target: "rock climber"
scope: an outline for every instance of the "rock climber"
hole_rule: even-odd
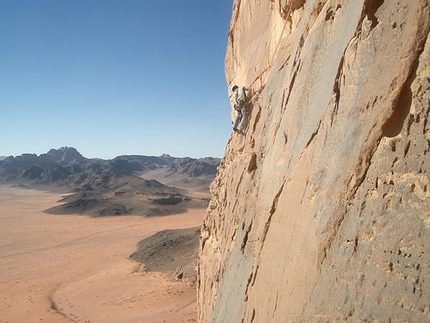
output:
[[[246,93],[245,92],[250,90],[247,87],[243,86],[240,87],[236,85],[232,85],[230,88],[233,93],[234,105],[234,107],[237,113],[236,116],[233,126],[233,130],[239,133],[242,133],[243,125],[244,127],[245,117],[245,111],[247,103]]]

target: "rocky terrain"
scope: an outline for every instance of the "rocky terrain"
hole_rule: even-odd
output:
[[[81,214],[93,216],[132,215],[152,216],[181,213],[190,208],[206,208],[209,200],[209,183],[213,180],[219,163],[219,159],[213,158],[194,159],[190,158],[176,158],[165,154],[159,157],[147,156],[120,156],[110,160],[88,159],[81,155],[74,147],[63,147],[59,149],[52,149],[44,155],[24,154],[16,157],[10,156],[0,162],[0,182],[25,188],[34,188],[59,192],[70,193],[61,200],[64,204],[47,209],[47,213],[62,214]]]
[[[248,125],[244,134],[232,133],[215,179],[211,185],[212,198],[202,228],[199,251],[198,306],[199,322],[430,322],[430,316],[430,131],[429,127],[430,99],[430,5],[428,0],[409,1],[359,0],[274,0],[270,1],[234,0],[226,60],[226,83],[249,86],[254,94],[248,109]]]
[[[143,270],[147,272],[153,271],[168,272],[170,279],[184,281],[191,285],[195,285],[197,277],[196,269],[197,263],[197,255],[200,232],[200,227],[187,229],[169,230],[161,231],[152,236],[140,241],[138,245],[138,250],[130,255],[130,259],[140,262],[144,264]]]

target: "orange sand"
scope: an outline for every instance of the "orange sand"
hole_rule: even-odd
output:
[[[130,254],[136,250],[136,244],[141,240],[161,230],[200,226],[205,210],[193,210],[185,214],[161,217],[145,218],[136,216],[96,218],[74,215],[49,215],[41,211],[55,205],[62,195],[58,194],[0,186],[0,323],[41,322],[129,322],[172,323],[197,321],[195,289],[183,283],[169,282],[162,273],[142,273],[140,264],[127,259]]]

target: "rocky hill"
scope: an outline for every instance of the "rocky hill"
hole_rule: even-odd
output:
[[[189,208],[199,208],[206,207],[209,200],[209,184],[215,176],[220,160],[216,158],[204,158],[200,159],[186,158],[176,158],[165,154],[159,157],[147,156],[120,156],[111,160],[89,159],[82,156],[75,148],[64,147],[57,150],[52,148],[48,153],[39,155],[33,154],[24,154],[16,157],[10,156],[0,162],[0,183],[12,185],[17,185],[21,187],[60,191],[73,194],[63,199],[64,204],[51,208],[47,212],[59,214],[85,214],[94,216],[115,215],[161,215],[184,212]]]
[[[69,147],[62,147],[59,149],[51,149],[48,153],[39,155],[33,154],[24,154],[15,157],[11,156],[0,159],[0,175],[6,175],[10,172],[14,170],[21,169],[25,169],[36,165],[40,167],[47,167],[59,165],[68,165],[88,161],[88,159],[82,156],[75,148]]]
[[[234,0],[226,60],[227,83],[249,86],[255,94],[248,108],[248,125],[244,134],[232,133],[211,190],[213,196],[202,227],[199,251],[198,305],[199,322],[430,322],[430,128],[429,120],[430,104],[430,6],[428,0],[402,0],[394,1],[372,0],[274,0],[270,1]]]
[[[180,178],[197,178],[210,180],[215,176],[220,159],[208,157],[207,158],[195,159],[187,157],[183,158],[172,157],[166,154],[158,157],[154,156],[126,155],[117,157],[111,160],[93,159],[89,159],[82,156],[75,148],[69,147],[63,147],[59,149],[51,149],[48,153],[39,155],[33,154],[24,154],[16,157],[10,156],[0,161],[0,179],[4,181],[20,181],[31,180],[35,183],[42,184],[56,184],[74,189],[80,189],[74,181],[70,177],[73,175],[90,175],[94,176],[105,175],[121,175],[136,176],[144,178],[151,177],[156,180],[160,178],[164,179],[169,177]]]

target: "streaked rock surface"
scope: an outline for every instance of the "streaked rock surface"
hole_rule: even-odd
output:
[[[199,322],[355,322],[359,321],[396,322],[428,322],[430,318],[430,131],[429,127],[430,95],[430,6],[428,0],[368,1],[234,0],[226,61],[227,83],[248,86],[260,94],[252,98],[245,135],[232,133],[216,178],[211,186],[212,199],[205,218],[200,240],[198,298]]]

